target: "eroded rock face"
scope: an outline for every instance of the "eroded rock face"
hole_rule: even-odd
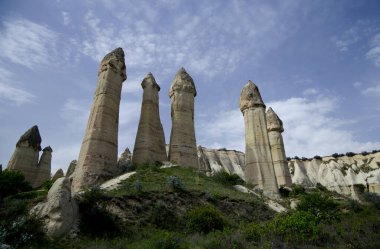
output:
[[[328,157],[323,157],[321,160],[315,159],[305,161],[292,159],[289,164],[293,183],[302,185],[306,187],[315,187],[318,183],[333,191],[350,196],[355,199],[357,199],[357,185],[363,185],[368,191],[380,194],[380,152],[376,153],[365,155],[356,155],[352,157],[344,156],[338,158]]]
[[[123,152],[118,160],[118,164],[119,170],[121,173],[128,171],[132,166],[132,154],[129,149],[128,147],[127,147],[124,152]]]
[[[194,98],[196,95],[196,89],[193,80],[190,75],[186,72],[184,68],[181,68],[176,74],[169,91],[169,95],[171,99],[171,109],[172,127],[170,139],[169,154],[169,161],[186,167],[190,167],[198,169],[198,162],[194,122]]]
[[[53,151],[51,147],[49,146],[47,147],[46,147],[42,150],[43,152],[40,158],[40,160],[38,164],[38,167],[35,179],[35,184],[36,186],[40,186],[46,181],[51,179],[51,167],[52,153]]]
[[[98,81],[90,116],[88,120],[86,131],[82,144],[77,164],[73,178],[73,192],[78,192],[85,189],[98,185],[106,180],[111,178],[118,172],[117,161],[118,139],[119,110],[121,94],[122,84],[126,79],[126,72],[124,58],[124,53],[121,48],[117,48],[105,56],[100,65],[98,76]]]
[[[144,91],[143,96],[141,112],[139,124],[134,147],[132,161],[134,164],[138,165],[146,163],[151,163],[167,161],[165,146],[165,140],[163,128],[160,120],[159,109],[159,98],[158,93],[160,89],[159,85],[156,83],[155,79],[150,72],[143,80],[141,84]]]
[[[286,157],[284,144],[282,136],[282,132],[284,131],[282,121],[272,109],[273,108],[268,108],[266,114],[268,135],[270,144],[273,162],[275,172],[278,185],[281,186],[285,186],[290,187],[292,183],[287,161]]]
[[[68,177],[63,177],[56,180],[56,181],[50,189],[47,196],[47,200],[45,202],[37,204],[31,211],[31,213],[36,215],[39,217],[44,219],[44,229],[46,233],[49,238],[54,239],[60,238],[66,235],[76,227],[78,220],[78,209],[77,205],[75,201],[71,196],[70,181]]]
[[[64,177],[64,173],[62,169],[61,168],[57,170],[53,176],[52,179],[53,182],[62,177]]]
[[[268,196],[279,196],[278,187],[275,173],[273,163],[267,130],[267,125],[265,111],[265,106],[257,86],[253,82],[249,81],[248,82],[243,89],[240,96],[240,108],[244,116],[246,149],[245,156],[245,178],[247,182],[256,185],[263,190],[263,193]]]
[[[39,131],[38,126],[33,126],[21,136],[16,145],[16,148],[7,166],[8,170],[16,170],[21,172],[25,176],[25,180],[29,182],[33,187],[38,187],[35,181],[38,170],[39,151],[41,150],[41,137]]]
[[[73,160],[71,161],[66,173],[66,176],[69,177],[74,173],[76,165],[77,165],[77,160]]]
[[[199,168],[208,175],[212,175],[218,171],[223,170],[231,174],[235,174],[239,175],[243,179],[245,179],[244,171],[245,161],[244,157],[244,153],[239,151],[222,149],[209,149],[204,147],[198,146]]]

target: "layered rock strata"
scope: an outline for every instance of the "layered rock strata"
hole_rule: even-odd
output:
[[[244,117],[245,131],[245,140],[246,144],[245,155],[245,177],[246,181],[257,186],[262,189],[264,194],[268,196],[278,196],[278,187],[275,174],[271,152],[267,130],[267,126],[265,112],[265,106],[258,88],[253,82],[249,81],[244,87],[240,95],[240,109],[242,112]]]
[[[147,163],[151,163],[167,161],[165,146],[165,140],[163,128],[160,120],[159,109],[159,94],[160,88],[152,74],[150,72],[143,80],[141,84],[143,91],[143,96],[140,119],[137,133],[133,153],[132,162],[136,165]]]
[[[117,162],[119,112],[122,84],[126,79],[126,71],[124,57],[124,53],[121,48],[117,48],[105,56],[101,62],[98,74],[98,79],[97,86],[84,138],[81,147],[77,164],[73,178],[73,192],[77,192],[98,185],[108,179],[113,177],[118,171]]]
[[[16,145],[16,148],[7,165],[7,169],[12,170],[20,171],[24,176],[26,181],[28,181],[33,187],[37,187],[35,181],[38,170],[39,151],[41,150],[41,138],[38,127],[36,125],[32,127],[21,136]]]
[[[53,149],[49,146],[44,148],[38,164],[37,171],[34,182],[36,187],[41,185],[46,181],[51,179],[51,167],[52,155]]]
[[[272,156],[277,182],[278,186],[285,186],[290,187],[292,183],[285,152],[285,149],[282,134],[280,134],[284,131],[283,124],[281,120],[273,110],[272,108],[268,108],[266,113],[267,127],[269,140]]]
[[[186,167],[190,167],[198,169],[198,162],[196,142],[194,123],[194,98],[197,93],[193,80],[190,75],[186,72],[184,68],[181,68],[175,76],[170,88],[169,95],[171,99],[171,111],[172,125],[169,150],[169,161]]]

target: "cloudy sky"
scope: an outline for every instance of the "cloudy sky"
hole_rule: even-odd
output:
[[[283,135],[288,156],[304,156],[325,155],[350,151],[358,152],[380,148],[380,1],[335,0],[221,1],[204,0],[186,1],[166,0],[144,1],[105,0],[101,1],[0,0],[0,164],[6,165],[20,136],[35,123],[39,126],[43,147],[50,145],[53,149],[53,171],[59,168],[66,169],[70,161],[77,158],[82,140],[96,84],[99,62],[105,54],[117,47],[122,47],[126,55],[127,79],[124,83],[121,103],[119,137],[119,155],[126,147],[133,148],[140,113],[142,92],[140,82],[148,72],[152,72],[161,88],[160,97],[160,115],[168,142],[171,129],[169,87],[177,70],[183,65],[194,79],[198,94],[195,100],[195,120],[197,143],[205,147],[234,149],[244,151],[244,131],[243,118],[239,108],[240,90],[249,79],[256,83],[267,106],[271,106],[284,121],[285,131]]]

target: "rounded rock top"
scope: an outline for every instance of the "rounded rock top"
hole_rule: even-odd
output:
[[[266,108],[258,88],[250,79],[245,85],[242,90],[240,96],[240,108],[242,112],[247,109],[253,107],[262,107]]]
[[[270,106],[266,112],[267,126],[268,131],[277,131],[282,132],[284,131],[283,127],[283,123],[281,119],[278,116],[273,110]]]
[[[189,92],[193,94],[194,96],[194,98],[197,94],[196,88],[192,78],[186,71],[183,67],[181,67],[176,74],[170,87],[169,94],[170,98],[174,93],[176,91],[180,91]]]

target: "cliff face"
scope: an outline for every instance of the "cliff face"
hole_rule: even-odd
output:
[[[308,160],[297,160],[293,159],[289,162],[289,166],[292,177],[292,182],[307,187],[315,187],[319,183],[328,189],[343,194],[350,195],[354,198],[356,198],[357,185],[364,185],[370,192],[374,192],[380,194],[380,152],[364,155],[355,155],[351,157],[345,156],[335,158],[330,156],[321,158],[320,160],[316,159]]]

